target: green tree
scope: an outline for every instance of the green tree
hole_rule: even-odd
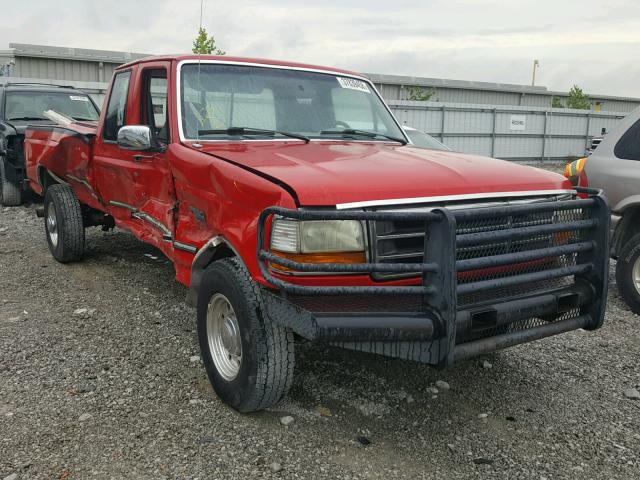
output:
[[[406,86],[407,94],[407,99],[413,101],[428,101],[436,94],[435,90],[431,89],[427,89],[423,87],[417,86]]]
[[[209,37],[207,32],[204,27],[200,27],[198,34],[196,38],[193,43],[192,53],[196,54],[217,55],[225,55],[226,52],[218,48],[216,44],[215,40],[213,36]]]
[[[583,93],[582,89],[575,85],[574,85],[569,92],[567,102],[567,108],[577,109],[581,109],[590,110],[591,106],[589,99],[587,95]]]
[[[552,99],[552,108],[565,108],[565,106],[562,102],[560,98],[561,97],[553,96]]]

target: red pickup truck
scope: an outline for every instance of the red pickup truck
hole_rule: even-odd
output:
[[[187,299],[197,306],[197,327],[203,361],[216,393],[226,402],[242,412],[273,406],[287,391],[292,381],[295,336],[443,367],[494,350],[580,328],[592,330],[602,326],[607,289],[609,216],[606,202],[598,191],[575,188],[560,175],[495,159],[413,147],[370,81],[357,74],[337,69],[264,60],[207,56],[159,56],[132,62],[116,69],[98,125],[79,122],[28,128],[25,143],[28,176],[33,189],[45,197],[43,213],[49,249],[60,263],[82,259],[86,226],[119,227],[161,250],[174,264],[177,280],[189,288]]]

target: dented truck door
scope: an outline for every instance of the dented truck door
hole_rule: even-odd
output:
[[[174,231],[173,210],[175,203],[175,190],[166,148],[169,143],[167,87],[168,62],[155,62],[146,64],[143,68],[130,71],[128,85],[124,86],[126,79],[119,80],[118,76],[128,72],[121,72],[115,77],[107,106],[102,138],[96,143],[95,168],[101,172],[95,177],[103,184],[101,190],[105,192],[103,197],[114,217],[138,237],[155,245],[165,251],[170,248]],[[125,125],[143,125],[150,128],[154,147],[150,150],[130,150],[121,148],[117,143],[117,131]],[[123,91],[127,91],[127,100],[123,101],[121,97]]]

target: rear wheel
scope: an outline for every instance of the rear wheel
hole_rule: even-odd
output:
[[[205,272],[198,296],[197,315],[198,335],[202,358],[210,381],[217,395],[226,403],[240,412],[256,411],[273,406],[286,394],[292,382],[294,366],[294,341],[292,332],[274,323],[263,311],[259,288],[251,278],[245,267],[236,259],[230,258],[214,262]]]
[[[616,282],[620,293],[624,300],[634,313],[640,313],[640,233],[630,239],[623,247],[618,257],[616,268]]]
[[[85,240],[85,233],[81,206],[73,190],[67,185],[55,184],[46,189],[44,203],[44,217],[47,240],[52,255],[58,262],[65,263],[80,260],[84,254]]]
[[[0,204],[7,206],[18,206],[22,204],[22,191],[18,182],[9,175],[8,169],[5,164],[6,160],[0,156]]]

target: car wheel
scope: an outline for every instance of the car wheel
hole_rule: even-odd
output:
[[[19,185],[16,185],[8,176],[4,158],[0,157],[0,203],[4,206],[18,206],[22,204],[22,191]]]
[[[630,239],[622,248],[618,257],[616,268],[616,282],[621,296],[634,313],[640,313],[640,233]]]
[[[62,263],[66,263],[80,260],[84,254],[85,240],[85,233],[81,206],[74,192],[68,185],[57,184],[51,186],[46,190],[44,202],[44,216],[46,236],[50,251],[55,259]]]
[[[240,412],[251,412],[274,406],[288,391],[292,382],[294,366],[294,339],[291,331],[275,323],[264,312],[259,288],[240,261],[234,258],[227,258],[213,263],[204,274],[198,296],[197,311],[197,330],[203,362],[210,381],[217,395],[226,403]]]

